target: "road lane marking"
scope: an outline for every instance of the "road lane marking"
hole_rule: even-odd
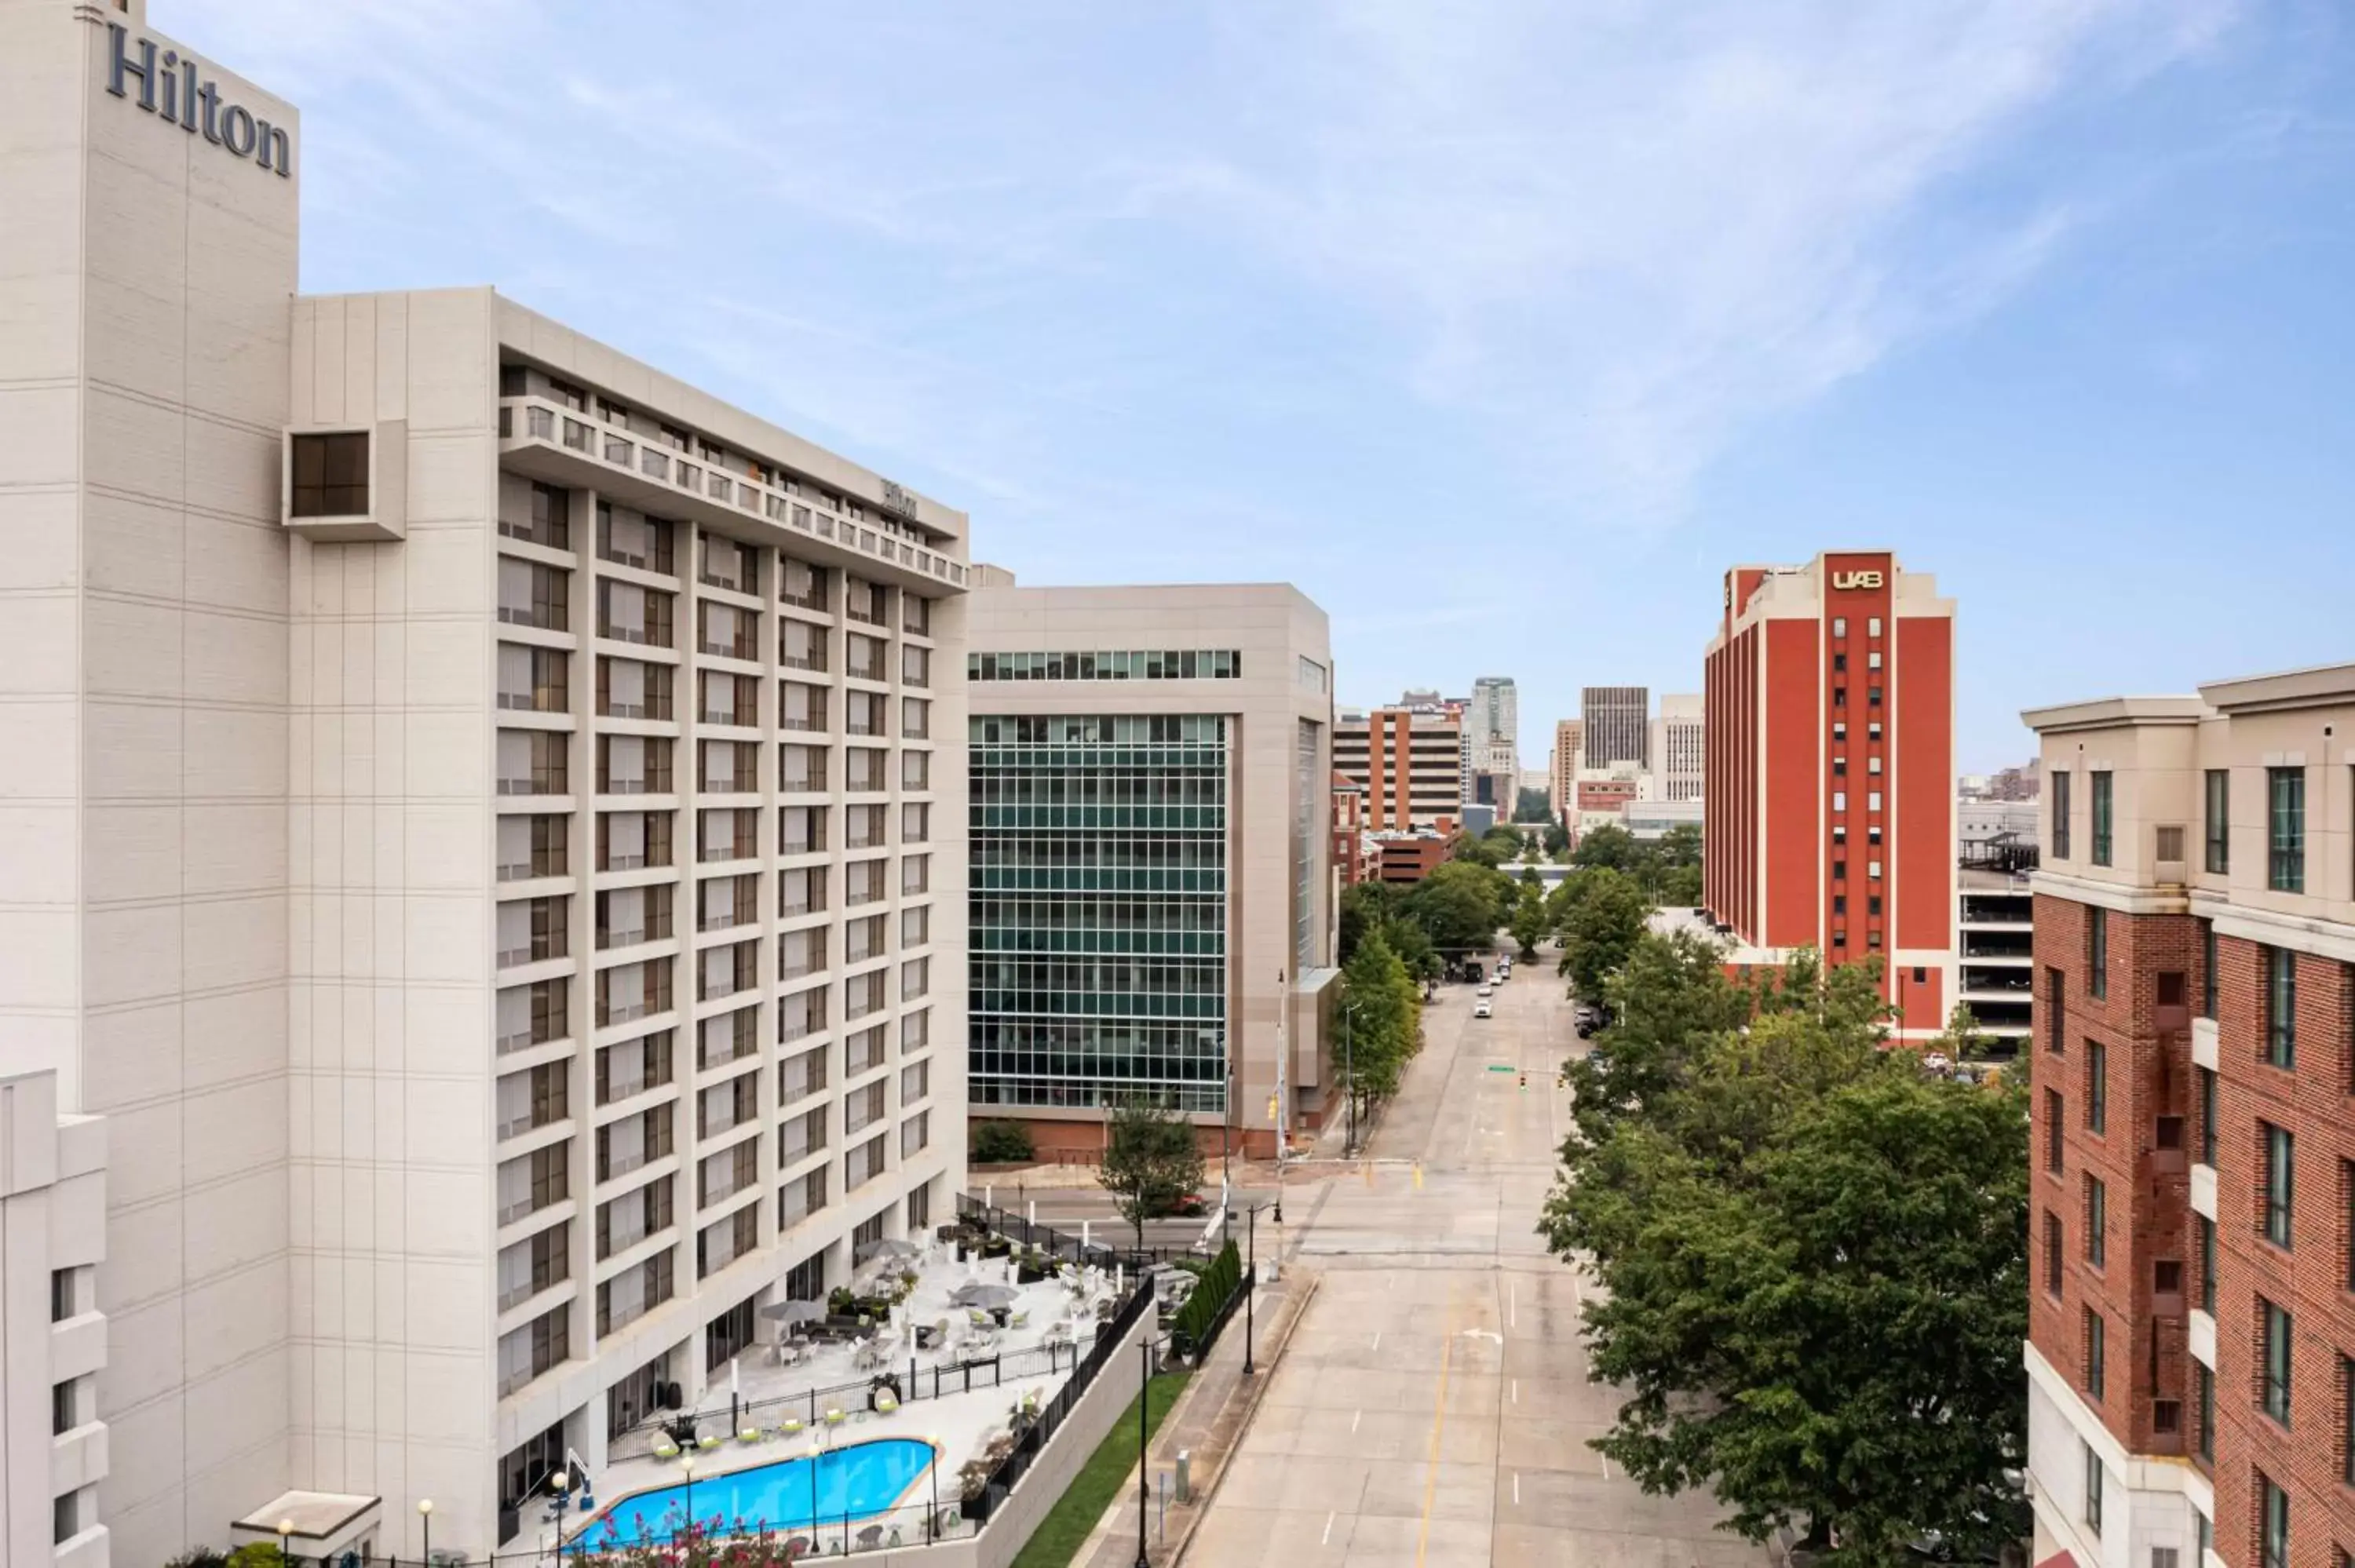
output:
[[[1511,1403],[1518,1404],[1518,1379],[1513,1379],[1510,1383],[1511,1396]]]
[[[1516,1507],[1520,1506],[1520,1497],[1519,1478],[1518,1472],[1514,1472],[1512,1477],[1513,1488],[1513,1500]]]
[[[1381,1337],[1381,1331],[1376,1331],[1373,1336],[1371,1349],[1375,1352],[1379,1352]]]
[[[1434,1422],[1430,1446],[1425,1495],[1419,1526],[1416,1559],[1417,1568],[1425,1568],[1432,1511],[1434,1505],[1437,1473],[1444,1421],[1444,1405],[1451,1364],[1452,1335],[1443,1340],[1443,1358],[1434,1408]]]
[[[1334,1511],[1329,1511],[1320,1541],[1320,1545],[1329,1545],[1330,1533],[1335,1519]]]
[[[1508,1283],[1508,1327],[1517,1327],[1517,1287]]]
[[[1352,1425],[1351,1429],[1353,1436],[1358,1431],[1362,1415],[1362,1408],[1353,1412]]]

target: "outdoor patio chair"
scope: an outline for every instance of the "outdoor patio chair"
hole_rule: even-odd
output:
[[[1010,1326],[1018,1330],[1028,1328],[1029,1321],[1029,1315],[1027,1309],[1018,1309],[1012,1312],[1010,1319]]]
[[[655,1458],[673,1459],[678,1457],[681,1451],[678,1446],[666,1437],[657,1437],[653,1443],[651,1450]]]
[[[879,1525],[869,1525],[858,1530],[856,1537],[858,1549],[862,1552],[875,1550],[880,1543],[884,1527]]]
[[[802,1433],[805,1428],[805,1424],[799,1416],[787,1416],[782,1420],[778,1429],[780,1436],[790,1438]]]
[[[881,1415],[888,1415],[896,1412],[900,1406],[898,1399],[887,1390],[878,1393],[874,1404],[875,1413]]]
[[[824,1422],[829,1427],[839,1427],[846,1419],[845,1412],[838,1408],[829,1408],[825,1412]]]

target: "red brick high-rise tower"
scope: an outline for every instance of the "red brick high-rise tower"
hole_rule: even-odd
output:
[[[1955,995],[1955,800],[1954,755],[1954,601],[1938,597],[1933,577],[1902,570],[1890,551],[1833,551],[1795,567],[1738,567],[1726,573],[1722,623],[1707,653],[1704,900],[1708,911],[1744,944],[1743,961],[1771,964],[1808,945],[1837,964],[1881,957],[1903,1036],[1926,1039],[1943,1028]]]

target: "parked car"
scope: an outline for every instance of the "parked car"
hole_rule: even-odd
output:
[[[1163,1204],[1156,1204],[1148,1217],[1194,1218],[1206,1216],[1209,1211],[1207,1201],[1200,1192],[1187,1192]]]
[[[1489,1019],[1492,1015],[1491,1003],[1484,998],[1476,1002],[1473,1013],[1474,1019]]]

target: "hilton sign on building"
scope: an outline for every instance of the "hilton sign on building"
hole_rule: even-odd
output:
[[[419,1557],[430,1498],[432,1546],[478,1560],[538,1545],[537,1490],[569,1457],[592,1473],[674,1401],[708,1404],[770,1304],[848,1278],[853,1237],[900,1237],[950,1219],[964,1161],[964,520],[959,513],[482,288],[346,296],[297,292],[303,124],[293,106],[150,26],[145,0],[0,0],[0,1075],[53,1073],[58,1111],[104,1118],[104,1246],[0,1224],[0,1564],[141,1568],[294,1527],[297,1554]]]

